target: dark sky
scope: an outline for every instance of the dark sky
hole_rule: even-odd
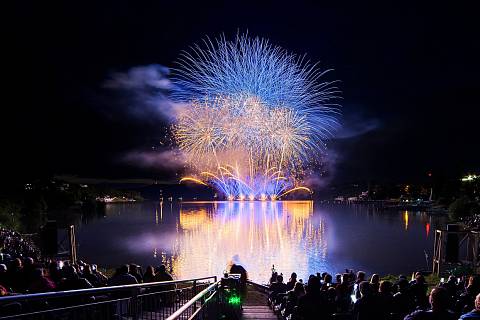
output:
[[[240,4],[228,1],[223,4],[194,6],[176,1],[106,1],[100,2],[68,1],[57,3],[37,2],[16,2],[9,19],[4,49],[9,53],[3,76],[7,83],[2,110],[2,152],[4,177],[24,178],[46,174],[73,174],[88,177],[123,178],[169,178],[162,170],[138,168],[119,161],[128,151],[157,146],[165,131],[161,123],[126,117],[121,97],[110,98],[102,85],[112,72],[125,72],[133,67],[155,64],[171,67],[179,52],[206,35],[214,37],[222,33],[231,38],[240,30],[255,36],[264,37],[292,52],[308,55],[311,60],[321,62],[321,68],[335,68],[327,79],[341,79],[343,123],[342,137],[331,142],[331,151],[336,160],[332,166],[335,179],[342,181],[369,179],[402,181],[424,175],[430,170],[438,174],[454,175],[480,169],[479,125],[480,77],[480,24],[477,9],[465,7],[374,7],[360,6],[343,8],[302,4],[292,1],[285,5],[274,1],[261,6]]]

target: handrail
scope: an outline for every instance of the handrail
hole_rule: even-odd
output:
[[[174,320],[181,316],[183,312],[193,305],[195,303],[207,293],[219,284],[220,283],[219,281],[210,285],[210,286],[203,290],[185,304],[175,312],[166,319],[167,320]]]
[[[198,281],[210,279],[214,279],[215,283],[216,283],[217,276],[211,276],[207,277],[197,278],[181,280],[165,281],[136,284],[113,286],[109,286],[97,288],[81,289],[64,291],[50,292],[30,294],[24,294],[2,297],[0,297],[0,303],[19,300],[35,299],[39,299],[54,298],[71,296],[75,295],[92,294],[114,291],[129,289],[142,288],[146,288],[165,285],[181,283]]]
[[[247,279],[246,283],[260,288],[266,290],[271,291],[269,287],[265,285],[261,284],[259,284],[255,282],[248,280]]]
[[[217,290],[205,300],[202,306],[196,310],[188,320],[195,319],[196,315],[200,313],[202,310],[203,306],[207,304],[208,302],[214,298],[217,293],[218,295],[218,290]]]
[[[105,301],[97,302],[94,303],[75,305],[58,308],[51,309],[47,310],[50,312],[63,311],[81,308],[84,307],[92,307],[92,306],[105,304]],[[4,316],[0,316],[1,319],[14,319],[20,316],[22,317],[26,317],[38,315],[42,314],[45,310],[38,310],[40,311],[35,311],[18,315],[18,314]],[[117,302],[122,301],[127,299],[128,298],[125,298],[121,299],[116,299],[108,301],[109,302]]]

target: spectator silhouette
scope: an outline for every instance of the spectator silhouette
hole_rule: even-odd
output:
[[[143,276],[143,281],[146,283],[150,282],[154,282],[155,273],[154,270],[153,266],[149,265],[150,266],[147,266],[146,270]]]
[[[8,275],[9,277],[7,270],[7,266],[4,264],[0,264],[0,285],[6,288],[7,287],[9,286],[9,282]]]
[[[21,259],[17,258],[15,259],[14,259],[9,270],[9,274],[8,278],[10,282],[10,285],[15,292],[23,292],[26,288],[26,280],[23,275],[23,265]]]
[[[359,284],[359,289],[361,296],[355,303],[353,307],[353,320],[384,320],[385,318],[383,317],[382,310],[380,307],[378,296],[372,292],[374,287],[368,281],[364,281]]]
[[[293,289],[287,292],[284,311],[283,311],[282,315],[285,319],[288,316],[293,313],[294,309],[298,304],[300,298],[305,295],[305,289],[303,284],[297,281]]]
[[[68,265],[63,268],[64,277],[57,288],[62,291],[70,290],[85,289],[92,288],[93,286],[89,281],[84,278],[81,278],[78,274],[74,266]]]
[[[338,307],[341,312],[345,312],[348,311],[351,301],[351,297],[350,297],[352,290],[349,281],[350,276],[349,273],[344,273],[342,276],[342,282],[336,286],[336,302]]]
[[[309,319],[322,319],[322,314],[327,310],[322,308],[323,304],[322,304],[320,292],[320,280],[318,277],[311,275],[308,281],[305,295],[299,298],[297,313],[299,316],[306,320]]]
[[[328,274],[325,274],[323,283],[321,289],[321,291],[326,291],[333,287],[332,280],[332,275]]]
[[[269,288],[271,292],[269,297],[271,301],[275,304],[279,303],[281,299],[280,295],[286,293],[288,289],[287,285],[283,282],[283,277],[282,275],[278,275],[276,281],[271,284]]]
[[[355,298],[358,299],[361,297],[360,291],[359,288],[359,284],[364,281],[366,276],[365,272],[361,271],[359,271],[358,270],[357,275],[354,285],[354,290]]]
[[[388,281],[381,281],[379,287],[378,298],[379,308],[381,309],[382,317],[382,318],[387,319],[393,311],[393,297],[392,290],[393,286],[392,282]]]
[[[467,320],[480,319],[480,294],[477,294],[475,301],[475,308],[471,311],[461,316],[459,320]]]
[[[474,276],[470,276],[468,282],[467,286],[464,291],[460,296],[458,300],[456,305],[456,309],[462,313],[467,312],[475,307],[475,303],[476,297],[480,292],[480,276],[476,275]]]
[[[291,276],[289,280],[286,284],[287,286],[287,290],[292,290],[294,287],[297,281],[297,275],[294,271],[291,275]]]
[[[91,265],[86,264],[84,268],[83,275],[85,278],[87,280],[95,287],[103,286],[103,282],[102,280],[97,274],[93,273]]]
[[[458,318],[454,314],[447,309],[449,300],[448,292],[444,288],[436,287],[431,292],[429,301],[431,305],[431,309],[426,311],[420,310],[421,311],[416,311],[406,316],[403,320],[453,320]]]
[[[370,284],[372,288],[371,292],[374,294],[377,294],[379,292],[380,280],[380,276],[377,274],[373,274],[370,281]]]
[[[160,286],[155,290],[162,291],[169,291],[160,295],[161,300],[168,305],[174,304],[173,303],[175,299],[175,294],[174,290],[176,289],[176,285],[174,284],[167,284],[169,285],[164,285]],[[173,281],[173,277],[166,271],[166,266],[162,264],[162,265],[158,266],[155,271],[154,282]]]
[[[342,281],[342,275],[338,273],[335,275],[335,279],[336,283],[335,281],[335,286],[339,285]]]
[[[238,255],[234,255],[232,258],[229,270],[230,275],[231,274],[240,274],[240,292],[243,297],[245,297],[247,290],[246,286],[247,282],[248,276],[246,269],[240,264]]]
[[[28,289],[30,293],[36,293],[53,291],[57,288],[56,287],[55,283],[50,279],[49,278],[44,276],[43,269],[38,268],[34,270],[33,275],[32,281]]]
[[[398,281],[397,284],[398,291],[393,297],[393,301],[392,312],[399,316],[403,319],[406,315],[414,310],[415,306],[414,299],[410,293],[409,288],[409,283],[407,279],[403,278]]]
[[[62,273],[59,267],[59,263],[55,261],[51,261],[48,265],[48,270],[49,278],[56,283],[58,283],[61,281],[62,277]]]
[[[32,280],[35,275],[35,269],[36,269],[33,258],[29,257],[28,257],[24,259],[23,264],[23,268],[22,272],[26,283],[31,283]]]
[[[422,309],[430,307],[429,306],[429,302],[427,294],[428,287],[426,283],[425,279],[423,275],[417,272],[417,274],[414,281],[412,282],[411,283],[410,290],[415,302],[416,307],[418,307]]]
[[[278,274],[277,272],[273,271],[271,276],[269,280],[269,285],[270,285],[275,282],[276,282],[276,281]]]
[[[441,286],[445,288],[447,291],[450,297],[454,298],[457,294],[457,280],[455,276],[454,275],[450,275],[446,283],[441,284]]]
[[[173,277],[166,271],[166,267],[165,265],[161,265],[157,267],[156,272],[154,278],[155,282],[168,281],[173,281]]]
[[[161,265],[157,267],[155,271],[154,282],[174,281],[172,280],[174,280],[172,276],[166,271],[166,267],[165,265]],[[176,288],[176,284],[168,284],[170,285],[166,285],[159,287],[161,291],[170,290],[172,290]]]
[[[134,264],[130,264],[129,273],[136,278],[136,279],[138,283],[142,283],[143,282],[143,278],[141,272],[141,267],[138,265]]]
[[[138,282],[136,278],[129,273],[129,265],[122,265],[121,267],[117,269],[117,271],[113,277],[109,280],[108,284],[111,286],[117,286],[124,285],[137,284]]]

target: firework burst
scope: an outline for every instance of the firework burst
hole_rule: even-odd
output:
[[[338,93],[332,82],[319,81],[326,71],[321,72],[302,57],[298,57],[270,44],[265,40],[244,35],[227,42],[223,37],[213,41],[205,40],[203,46],[193,46],[190,52],[183,53],[175,70],[174,82],[177,88],[173,94],[174,99],[189,105],[178,113],[173,129],[175,141],[196,174],[181,180],[213,185],[229,199],[275,199],[296,190],[309,190],[300,185],[308,165],[316,161],[325,150],[325,143],[337,126],[338,107],[330,102]]]

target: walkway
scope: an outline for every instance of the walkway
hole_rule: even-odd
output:
[[[250,320],[257,319],[278,320],[278,318],[270,308],[267,304],[267,295],[256,290],[249,285],[246,299],[243,305],[242,319]]]

